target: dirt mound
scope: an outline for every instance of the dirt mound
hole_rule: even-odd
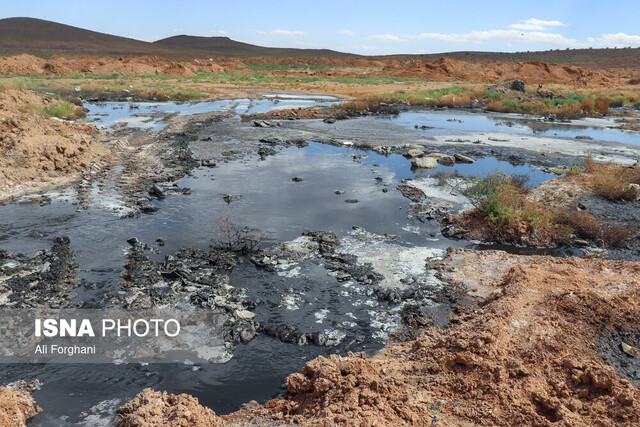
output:
[[[211,424],[234,425],[241,419],[261,424],[286,422],[307,425],[395,426],[400,425],[493,425],[500,426],[527,425],[550,426],[559,423],[569,426],[600,425],[636,425],[640,422],[639,355],[636,349],[640,346],[640,263],[609,260],[510,255],[504,252],[451,249],[443,260],[432,260],[431,265],[442,279],[475,295],[475,302],[466,307],[457,307],[449,325],[443,329],[431,328],[420,332],[413,340],[388,345],[381,353],[373,357],[358,355],[319,357],[307,363],[301,372],[289,376],[284,397],[216,419],[207,411],[202,419]],[[174,413],[164,408],[154,413]],[[137,403],[126,408],[145,407]]]
[[[99,133],[95,127],[84,124],[63,121],[41,115],[34,108],[44,109],[52,107],[61,102],[29,91],[8,90],[0,93],[0,201],[9,197],[40,189],[48,184],[52,184],[55,178],[72,179],[75,172],[88,169],[93,161],[108,156],[108,151],[93,139]]]
[[[445,58],[434,61],[416,60],[408,61],[392,60],[384,67],[383,72],[391,76],[430,79],[441,81],[455,80],[495,82],[517,79],[523,80],[528,84],[558,83],[586,85],[607,85],[613,82],[612,76],[600,71],[589,70],[576,66],[572,66],[534,62],[517,63],[485,61],[462,61]]]
[[[155,74],[178,76],[189,76],[200,70],[213,73],[250,74],[259,73],[267,75],[288,76],[347,77],[370,76],[383,76],[417,78],[427,80],[445,81],[456,80],[486,82],[498,82],[516,79],[524,80],[528,84],[562,83],[583,86],[587,85],[606,86],[617,82],[627,84],[628,80],[637,77],[637,71],[626,69],[611,70],[607,69],[594,70],[572,65],[551,64],[539,62],[466,61],[443,58],[434,61],[422,60],[351,58],[250,57],[232,57],[216,56],[175,61],[158,56],[135,56],[111,57],[55,55],[47,59],[26,55],[0,57],[0,74],[71,75],[77,73],[112,74],[116,73],[128,75]],[[285,69],[263,70],[243,69],[248,65],[281,66]]]
[[[220,425],[220,421],[213,411],[200,405],[197,398],[184,394],[176,395],[157,392],[150,389],[145,389],[132,400],[117,410],[122,419],[117,423],[115,427],[150,426],[162,426],[166,425],[190,427],[208,427]]]
[[[25,387],[12,387],[10,388],[0,387],[0,425],[7,427],[13,427],[26,426],[28,420],[41,411],[40,407],[36,406],[35,401],[31,396],[31,390],[28,385]]]

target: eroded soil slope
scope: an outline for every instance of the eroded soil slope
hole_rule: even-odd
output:
[[[529,84],[545,84],[552,83],[582,86],[598,86],[625,85],[640,76],[637,68],[607,68],[605,64],[596,69],[573,65],[532,62],[465,61],[446,58],[435,60],[366,59],[362,58],[300,58],[278,57],[227,57],[217,56],[176,61],[156,56],[142,56],[108,57],[55,55],[49,58],[44,58],[23,54],[21,55],[0,57],[0,74],[13,75],[70,75],[78,73],[95,74],[109,74],[116,73],[129,75],[156,74],[176,76],[189,76],[201,71],[214,73],[283,75],[290,76],[342,77],[383,76],[417,78],[426,80],[447,81],[455,80],[485,82],[498,82],[518,78]]]
[[[419,333],[413,340],[388,345],[386,349],[374,357],[359,355],[320,357],[309,362],[302,371],[289,377],[284,397],[215,420],[223,424],[249,423],[258,425],[294,422],[307,425],[430,425],[436,420],[442,425],[552,425],[559,422],[563,425],[636,425],[640,422],[639,379],[640,359],[636,349],[639,344],[640,263],[589,258],[584,259],[510,255],[503,252],[451,249],[445,259],[430,262],[441,277],[455,287],[474,289],[475,302],[464,308],[458,307],[451,323],[445,329],[431,328]],[[166,398],[146,391],[121,411],[125,425],[151,425],[150,405],[163,412]],[[174,410],[172,422],[184,422],[184,417],[178,419]],[[153,396],[143,402],[141,396]]]
[[[77,177],[77,172],[89,169],[93,162],[108,157],[108,151],[93,139],[99,133],[94,126],[58,120],[38,113],[37,108],[41,110],[55,106],[58,101],[29,91],[6,90],[0,93],[0,201],[31,191],[36,191],[47,186],[67,183]]]

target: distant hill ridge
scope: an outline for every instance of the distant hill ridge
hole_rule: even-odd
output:
[[[180,35],[166,38],[152,43],[93,31],[45,20],[23,17],[0,19],[0,50],[5,52],[95,54],[100,55],[148,55],[179,56],[204,56],[211,55],[244,56],[321,57],[329,58],[356,57],[361,56],[327,49],[306,49],[265,47],[236,41],[226,37],[207,37]],[[390,55],[385,58],[398,58],[437,59],[444,56],[461,60],[483,60],[517,62],[535,61],[544,62],[585,64],[596,64],[603,63],[607,66],[640,66],[640,48],[626,49],[574,49],[510,53],[465,51],[422,55]]]
[[[316,57],[346,57],[355,55],[324,49],[304,49],[263,47],[231,40],[227,37],[203,37],[182,35],[166,38],[152,43],[93,31],[40,19],[19,17],[0,19],[0,49],[5,51],[104,54],[128,54],[133,55],[150,54],[173,55],[179,54],[187,55],[272,56]]]

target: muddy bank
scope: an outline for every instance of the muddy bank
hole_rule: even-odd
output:
[[[93,126],[63,121],[38,113],[57,106],[59,101],[28,91],[7,90],[0,93],[0,111],[2,115],[0,122],[0,202],[55,186],[67,185],[84,177],[95,176],[109,159],[109,151],[95,140],[99,133]]]
[[[35,401],[31,396],[32,391],[38,387],[37,381],[33,383],[29,384],[20,381],[0,388],[0,425],[8,427],[21,427],[26,426],[28,421],[34,416],[42,410],[36,405]]]
[[[458,309],[450,324],[443,329],[433,328],[420,332],[410,341],[390,344],[378,355],[371,357],[355,354],[345,357],[318,358],[308,363],[302,371],[289,377],[283,398],[267,402],[264,406],[250,405],[237,413],[218,418],[219,423],[232,425],[242,419],[260,418],[261,423],[293,422],[308,425],[430,425],[435,421],[447,425],[485,424],[498,425],[551,425],[560,421],[571,426],[637,424],[640,419],[640,393],[637,388],[638,359],[630,349],[637,348],[638,299],[640,263],[587,259],[516,256],[496,251],[451,250],[445,259],[430,262],[441,278],[452,285],[467,289],[475,298],[475,303]],[[125,416],[138,411],[143,418],[150,405],[162,407],[164,400],[159,395],[142,405],[139,398],[126,407]]]

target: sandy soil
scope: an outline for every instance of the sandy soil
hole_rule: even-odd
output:
[[[35,404],[35,400],[31,396],[29,387],[23,388],[10,388],[0,387],[0,425],[7,427],[12,427],[27,426],[25,422],[42,410]]]
[[[43,96],[29,91],[6,90],[0,93],[0,202],[24,194],[41,190],[47,187],[66,184],[79,178],[79,172],[88,170],[94,162],[109,157],[109,151],[93,140],[99,133],[94,126],[64,121],[38,114],[33,107],[49,107],[55,104],[56,100],[50,100]]]
[[[305,425],[430,425],[435,421],[447,426],[480,425],[556,425],[635,425],[640,422],[640,391],[633,373],[639,365],[638,355],[632,356],[621,350],[623,342],[633,348],[639,346],[640,263],[589,259],[510,255],[504,252],[451,249],[444,260],[432,262],[440,277],[455,287],[473,290],[477,296],[473,305],[457,308],[450,324],[443,329],[433,328],[422,331],[413,340],[388,345],[380,354],[370,358],[362,355],[320,357],[309,362],[302,371],[288,377],[285,397],[267,402],[264,406],[254,405],[233,414],[215,419],[222,424],[298,423]],[[138,423],[124,425],[153,425],[154,413],[161,413],[166,398],[146,391],[126,407],[126,420],[134,416]],[[154,399],[141,401],[151,394]]]

